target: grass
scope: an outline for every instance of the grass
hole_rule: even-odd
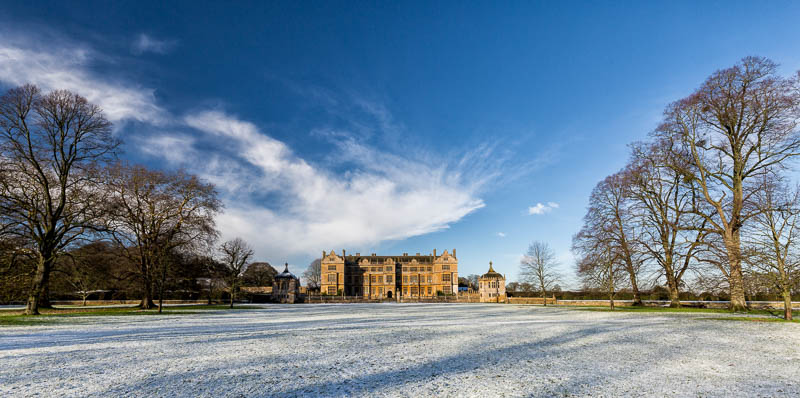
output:
[[[736,316],[732,316],[728,317],[719,317],[699,318],[705,320],[714,320],[733,321],[756,322],[767,322],[790,323],[800,323],[800,319],[794,318],[790,321],[786,320],[782,318],[774,317],[758,317]],[[793,317],[795,312],[793,311]]]
[[[157,308],[145,310],[134,307],[99,308],[83,307],[64,307],[40,309],[41,316],[24,315],[21,311],[5,311],[0,317],[0,326],[28,326],[58,323],[79,317],[112,316],[137,316],[158,315],[185,315],[199,313],[210,310],[231,310],[228,305],[190,305],[188,306],[165,306],[163,311],[159,314]],[[250,309],[256,307],[245,305],[236,305],[232,310]]]
[[[783,321],[783,309],[754,309],[747,312],[731,312],[731,310],[722,308],[704,308],[686,307],[672,308],[668,307],[634,306],[625,306],[623,307],[615,307],[614,312],[656,313],[703,313],[726,314],[736,314],[749,315],[770,316],[768,317],[746,317],[741,316],[727,317],[716,317],[707,319],[726,319],[745,320],[764,321],[766,318],[774,321]],[[580,310],[591,311],[599,311],[605,312],[613,310],[607,307],[581,307]],[[793,317],[800,317],[800,311],[794,310]]]

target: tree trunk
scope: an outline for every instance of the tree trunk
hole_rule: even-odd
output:
[[[138,308],[145,309],[151,309],[155,307],[152,296],[152,282],[149,271],[149,266],[143,261],[141,265],[142,279],[143,296]]]
[[[49,277],[48,278],[48,283],[45,284],[42,290],[41,297],[39,303],[39,308],[53,308],[53,306],[50,300]]]
[[[643,306],[643,304],[639,290],[635,272],[631,268],[630,275],[631,284],[633,296],[633,301],[632,306]]]
[[[86,307],[84,306],[86,306],[87,298],[88,296],[87,295],[83,295],[83,301],[82,306]]]
[[[167,269],[167,265],[165,264],[163,265],[162,266],[162,273],[159,286],[159,296],[158,313],[162,313],[163,304],[163,300],[164,286],[166,282]]]
[[[668,271],[666,276],[667,276],[669,294],[670,298],[670,308],[677,308],[681,307],[678,287],[678,283],[674,276]]]
[[[747,311],[747,304],[745,294],[743,272],[742,273],[740,250],[741,252],[740,241],[740,232],[737,230],[729,232],[724,238],[729,265],[729,270],[728,274],[730,293],[730,309],[733,311]]]
[[[783,290],[784,306],[784,318],[789,321],[793,320],[792,311],[793,309],[792,304],[791,291],[789,286],[785,286]]]
[[[614,276],[612,271],[610,274],[609,289],[610,308],[613,312],[615,306],[614,301]]]
[[[41,303],[41,299],[45,288],[49,282],[49,275],[52,268],[53,260],[52,255],[48,254],[40,254],[35,275],[34,276],[29,294],[25,312],[26,315],[39,315],[39,310]]]
[[[232,309],[234,305],[234,297],[236,285],[234,280],[234,282],[231,283],[230,302],[230,308]]]
[[[145,309],[151,309],[155,307],[155,304],[152,297],[152,284],[148,277],[143,283],[143,296],[138,308]]]
[[[159,298],[158,309],[158,313],[162,313],[163,303],[163,280],[159,288]]]
[[[543,306],[546,306],[546,292],[544,286],[542,286],[542,290]]]

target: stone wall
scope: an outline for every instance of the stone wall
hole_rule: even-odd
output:
[[[508,304],[525,304],[542,305],[545,299],[539,297],[533,298],[535,297],[508,297]],[[547,298],[545,302],[549,305],[553,305],[556,304],[556,300],[553,298]]]

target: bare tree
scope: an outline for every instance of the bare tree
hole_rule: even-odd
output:
[[[631,213],[631,197],[629,176],[626,172],[622,171],[609,176],[602,181],[594,188],[590,197],[589,207],[584,218],[584,224],[576,239],[585,241],[583,246],[595,246],[586,253],[601,253],[609,250],[615,261],[619,261],[628,275],[630,285],[633,295],[634,305],[642,305],[638,282],[641,265],[641,250],[638,246],[640,229],[636,223]]]
[[[559,264],[556,260],[555,254],[548,244],[540,241],[535,241],[530,244],[526,253],[523,257],[520,263],[520,278],[536,286],[542,295],[544,305],[546,306],[547,291],[551,289],[561,278],[557,268]]]
[[[124,255],[136,265],[142,287],[141,308],[153,308],[152,291],[153,278],[160,272],[162,280],[166,277],[166,267],[173,251],[210,246],[217,236],[213,218],[221,208],[214,186],[201,181],[195,176],[181,172],[173,173],[151,170],[141,166],[128,166],[119,164],[109,170],[107,188],[110,192],[110,210],[106,221],[108,229]]]
[[[794,283],[793,277],[800,269],[800,255],[798,249],[800,230],[800,186],[791,189],[776,178],[772,179],[765,176],[760,190],[754,195],[759,211],[754,220],[752,231],[748,236],[752,237],[750,256],[745,256],[751,270],[768,284],[778,288],[784,300],[784,319],[792,320],[792,290]]]
[[[103,195],[97,170],[113,156],[119,142],[111,135],[111,124],[104,116],[100,108],[78,95],[67,91],[59,90],[44,94],[35,86],[27,85],[7,91],[0,99],[0,175],[0,213],[7,224],[12,224],[19,236],[32,241],[36,252],[37,266],[30,288],[25,313],[34,315],[39,313],[40,299],[47,288],[50,275],[57,257],[65,248],[79,239],[94,226],[101,214]]]
[[[638,246],[644,249],[645,255],[659,265],[660,273],[666,280],[672,307],[680,307],[680,288],[685,274],[691,265],[696,262],[696,256],[706,243],[704,238],[709,233],[702,228],[706,221],[694,213],[696,192],[691,182],[684,181],[683,176],[669,165],[674,163],[669,158],[674,143],[667,140],[660,140],[653,143],[632,145],[633,158],[626,171],[631,185],[630,194],[633,199],[632,212],[635,221],[640,227]],[[696,224],[701,228],[695,229]]]
[[[800,92],[797,88],[798,78],[784,78],[777,75],[777,65],[768,59],[757,57],[747,57],[732,67],[717,71],[708,78],[695,93],[668,106],[665,112],[665,119],[655,132],[656,137],[664,137],[680,144],[673,149],[674,156],[682,160],[676,164],[685,178],[692,180],[697,185],[701,198],[714,210],[713,214],[698,213],[706,219],[705,230],[721,236],[728,259],[720,270],[729,280],[732,310],[747,310],[743,281],[741,229],[757,212],[752,203],[760,178],[766,170],[784,167],[787,159],[800,154],[800,136],[796,130],[800,105]]]
[[[611,310],[615,310],[615,299],[618,287],[624,279],[624,267],[614,252],[608,247],[599,248],[594,252],[585,252],[577,263],[577,274],[582,281],[585,289],[592,287],[598,287],[606,291],[608,295]],[[577,252],[583,252],[579,248]]]
[[[219,249],[220,255],[220,261],[224,266],[226,277],[230,290],[230,308],[233,308],[235,298],[235,294],[239,280],[244,272],[247,264],[254,253],[251,247],[241,238],[236,238],[222,244]]]
[[[309,289],[318,289],[321,285],[321,259],[317,259],[312,261],[308,267],[303,273],[302,276],[305,280]]]

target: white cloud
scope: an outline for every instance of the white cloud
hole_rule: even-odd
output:
[[[507,237],[506,236],[506,234],[502,232],[497,232],[497,236],[501,238]]]
[[[548,213],[555,209],[559,208],[559,204],[554,202],[547,202],[547,204],[537,203],[536,205],[528,207],[528,215],[540,215]]]
[[[56,89],[64,89],[76,92],[102,107],[107,118],[113,122],[132,120],[160,125],[165,121],[166,115],[160,106],[156,105],[154,90],[142,88],[135,85],[98,76],[89,70],[89,65],[94,59],[94,53],[86,48],[73,45],[58,45],[50,43],[46,45],[37,40],[16,39],[6,36],[0,43],[0,82],[14,87],[28,83],[35,84],[45,91]]]
[[[177,40],[160,40],[152,37],[144,33],[140,33],[132,43],[131,51],[135,54],[138,55],[149,52],[160,54],[165,54],[172,50],[177,44]]]
[[[406,159],[346,140],[340,144],[348,148],[348,161],[357,163],[355,169],[343,176],[334,175],[299,158],[285,144],[266,135],[253,124],[218,111],[207,111],[188,115],[185,119],[187,125],[204,132],[224,145],[217,153],[227,153],[226,159],[241,168],[237,179],[250,181],[248,185],[224,186],[230,196],[225,214],[217,222],[225,237],[240,236],[251,237],[255,246],[273,254],[286,254],[318,251],[322,248],[357,246],[377,243],[384,240],[401,239],[445,229],[468,214],[484,206],[483,201],[477,197],[477,186],[461,179],[458,172]],[[197,165],[195,171],[214,180],[224,179],[214,175],[222,169]],[[249,200],[253,192],[271,195],[276,201],[267,205]]]

